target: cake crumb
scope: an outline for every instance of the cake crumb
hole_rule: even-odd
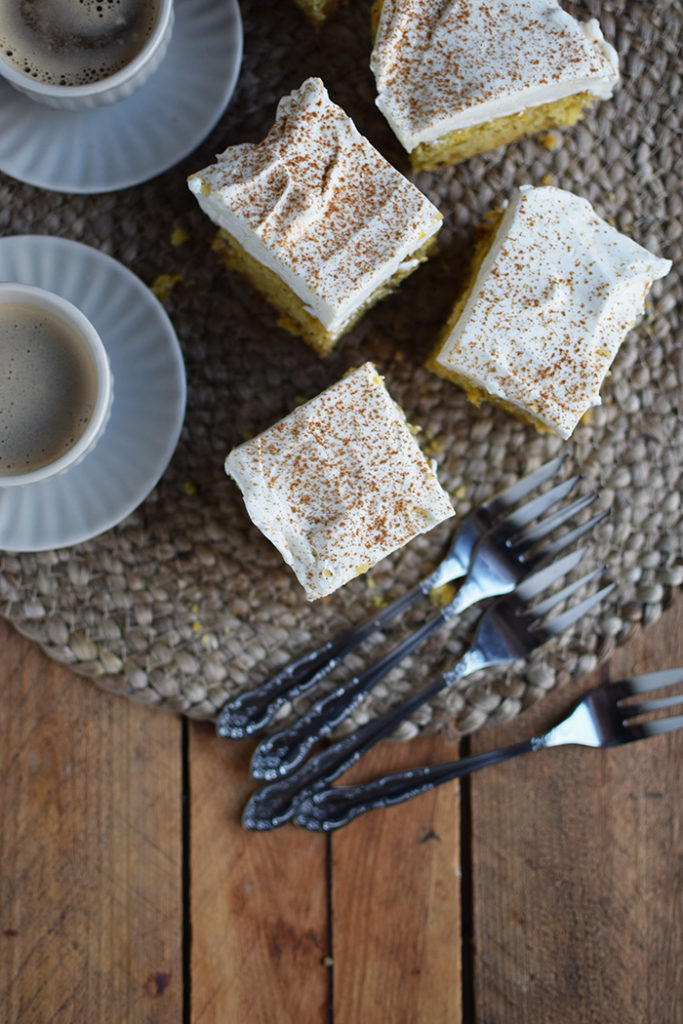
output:
[[[445,449],[445,441],[435,437],[427,441],[423,446],[423,450],[426,456],[430,458],[442,453]]]
[[[445,583],[440,586],[433,589],[429,594],[429,600],[431,604],[439,608],[443,608],[451,602],[455,595],[455,589],[453,585],[449,583]]]
[[[156,278],[150,287],[151,292],[163,303],[169,300],[171,291],[175,288],[176,285],[182,281],[182,276],[175,274],[160,274]]]
[[[560,138],[555,132],[546,132],[538,136],[539,141],[544,148],[551,152],[557,149],[560,144]]]
[[[190,236],[189,232],[185,229],[181,227],[176,227],[171,234],[170,239],[171,244],[175,247],[179,246],[189,240]]]

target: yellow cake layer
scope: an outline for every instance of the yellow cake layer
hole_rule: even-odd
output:
[[[480,268],[493,242],[498,225],[503,213],[491,214],[477,230],[477,239],[470,267],[460,296],[454,305],[447,321],[440,333],[437,343],[426,363],[427,369],[444,379],[451,381],[465,390],[468,400],[477,407],[484,400],[513,415],[518,419],[534,426],[539,433],[552,433],[546,424],[534,417],[531,411],[522,409],[497,396],[491,394],[468,378],[449,370],[436,360],[461,315],[474,286]]]
[[[413,171],[433,170],[441,166],[459,163],[471,157],[511,143],[521,138],[557,127],[569,127],[579,120],[584,110],[596,102],[596,97],[589,92],[574,94],[564,99],[530,108],[523,112],[498,118],[470,128],[453,131],[433,142],[420,144],[409,154]]]
[[[383,0],[373,0],[370,12],[371,35],[371,39],[374,44],[383,5]]]
[[[278,275],[249,254],[232,235],[222,229],[213,241],[213,247],[227,268],[240,274],[255,288],[260,292],[279,313],[278,324],[290,332],[300,336],[321,356],[328,356],[338,340],[356,324],[370,307],[393,291],[418,265],[426,260],[437,247],[433,236],[410,255],[410,266],[396,271],[392,277],[378,287],[358,309],[342,328],[332,333],[325,328],[322,323],[305,309],[301,300]]]

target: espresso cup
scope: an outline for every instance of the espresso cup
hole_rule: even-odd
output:
[[[110,413],[113,395],[113,380],[106,351],[98,333],[84,314],[68,300],[38,287],[16,283],[0,283],[0,488],[30,484],[48,479],[75,465],[92,449],[103,432]]]
[[[26,0],[5,0],[0,5],[0,75],[18,90],[32,99],[55,108],[70,110],[88,109],[124,100],[148,80],[164,58],[169,44],[174,20],[173,0],[41,0],[40,4]]]

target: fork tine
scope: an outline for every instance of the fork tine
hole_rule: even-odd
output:
[[[581,475],[576,475],[560,483],[528,502],[509,514],[497,528],[508,532],[512,529],[520,530],[545,513],[556,504],[563,500],[569,494],[579,481]]]
[[[493,497],[490,504],[500,503],[505,507],[510,507],[516,504],[532,491],[552,477],[558,471],[565,460],[567,455],[562,455],[544,464],[536,470],[516,482],[508,488]]]
[[[683,694],[675,696],[655,699],[631,704],[631,703],[618,702],[621,710],[625,716],[624,723],[634,717],[667,708],[683,704]]]
[[[683,728],[683,715],[679,715],[637,724],[631,728],[642,730],[641,735],[646,736],[657,735]]]
[[[600,566],[558,591],[552,594],[545,600],[533,606],[529,611],[533,614],[535,619],[540,620],[552,609],[572,595],[587,583],[591,581],[604,571],[604,566]]]
[[[579,564],[589,547],[585,546],[569,554],[545,567],[527,578],[516,589],[516,596],[523,601],[529,601],[540,594],[558,579],[569,572]]]
[[[546,536],[591,504],[597,497],[597,492],[593,492],[588,495],[577,499],[568,505],[549,515],[544,517],[538,522],[528,526],[519,533],[511,538],[510,546],[516,550],[522,552],[529,549]]]
[[[550,560],[554,560],[556,555],[563,550],[571,545],[581,537],[590,531],[604,518],[609,514],[609,509],[598,514],[586,523],[582,524],[553,541],[536,555],[532,555],[531,559],[526,561],[532,567],[536,559],[544,564]]]
[[[615,588],[616,583],[611,583],[583,601],[569,609],[544,626],[544,629],[553,635],[558,635],[572,625],[586,614]]]
[[[678,667],[631,677],[609,684],[611,690],[620,701],[631,695],[644,693],[674,685],[683,682],[683,667]]]

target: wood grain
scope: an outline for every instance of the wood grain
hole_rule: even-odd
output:
[[[182,1003],[180,724],[177,719],[106,694],[52,662],[0,620],[1,681],[0,724],[0,1014],[3,1024],[57,1024],[179,1021]]]
[[[197,723],[191,725],[189,748],[191,810],[190,823],[190,879],[192,936],[190,1021],[195,1024],[327,1024],[329,1018],[329,952],[326,839],[301,832],[290,826],[270,833],[248,833],[240,826],[241,809],[255,786],[248,773],[249,758],[256,741],[237,742],[218,739],[212,726]]]
[[[679,1024],[683,1019],[683,806],[683,733],[677,733],[606,751],[569,748],[546,751],[490,769],[471,778],[475,956],[475,1004],[480,1024],[511,1024],[562,1019],[563,1024],[643,1024]],[[679,601],[661,620],[616,652],[609,664],[580,685],[582,692],[598,681],[683,664],[683,599]],[[542,730],[568,705],[569,693],[554,693],[515,722],[513,728],[478,734],[472,743],[475,751]]]
[[[0,622],[0,771],[0,1018],[3,1023],[250,1024],[458,1024],[503,1024],[559,1020],[564,1024],[681,1024],[683,921],[681,898],[683,735],[664,737],[612,751],[554,750],[488,769],[465,783],[465,860],[461,863],[460,788],[454,783],[402,806],[368,815],[328,839],[287,828],[263,836],[242,831],[238,815],[253,785],[247,774],[252,744],[221,741],[209,725],[188,724],[109,695],[44,658],[37,648]],[[683,598],[659,623],[616,653],[599,678],[683,663]],[[348,779],[456,756],[454,745],[426,737],[412,744],[382,745]],[[472,737],[477,750],[539,731],[556,719],[574,694],[557,691],[505,728]],[[460,912],[473,917],[474,965]],[[189,802],[181,814],[182,764]],[[183,941],[189,955],[183,988]],[[186,920],[180,889],[185,880]]]
[[[460,840],[458,786],[443,787],[406,804],[365,815],[332,836],[332,891],[334,1021],[403,1024],[453,1024],[461,1019]],[[354,782],[387,772],[457,756],[457,748],[434,738],[397,745],[387,744],[371,752],[343,781]]]

